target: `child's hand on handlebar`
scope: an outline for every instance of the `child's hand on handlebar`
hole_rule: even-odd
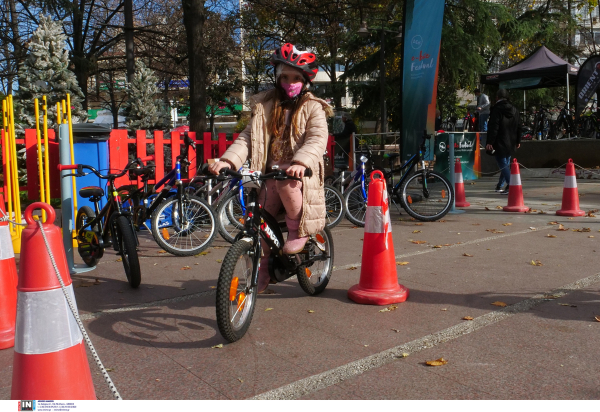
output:
[[[216,175],[218,175],[221,169],[226,168],[231,168],[231,165],[228,163],[223,161],[219,161],[210,165],[209,164],[208,170],[212,173]]]
[[[286,174],[293,177],[300,178],[304,177],[304,173],[306,169],[306,167],[299,165],[293,165],[286,169]]]

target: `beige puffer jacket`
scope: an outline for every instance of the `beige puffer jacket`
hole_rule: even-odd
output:
[[[333,115],[332,109],[324,100],[320,99],[309,93],[310,99],[299,108],[295,114],[298,127],[298,134],[291,132],[293,156],[292,162],[312,169],[314,175],[310,178],[303,177],[303,208],[299,231],[301,237],[316,233],[325,227],[324,170],[323,157],[328,139],[328,130],[326,117]],[[252,116],[248,125],[235,141],[222,156],[220,160],[228,161],[238,170],[246,160],[250,158],[250,168],[265,173],[266,169],[268,149],[270,145],[270,136],[268,127],[274,100],[270,98],[272,91],[266,91],[253,96],[250,100]]]

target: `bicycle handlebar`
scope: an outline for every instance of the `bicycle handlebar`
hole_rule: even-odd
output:
[[[258,175],[257,178],[259,180],[265,180],[272,179],[283,180],[287,179],[296,180],[301,180],[301,179],[287,175],[284,170],[277,170],[270,173]],[[244,179],[245,174],[234,171],[229,168],[225,167],[220,170],[219,174],[223,176],[228,175],[240,179]],[[306,168],[304,172],[304,177],[311,178],[313,175],[312,169]]]
[[[73,165],[61,165],[60,163],[57,167],[59,171],[68,170],[73,170],[78,168],[78,166],[77,164]]]
[[[155,160],[155,155],[148,155],[150,156],[140,157],[136,160],[138,160],[142,162],[152,161]]]

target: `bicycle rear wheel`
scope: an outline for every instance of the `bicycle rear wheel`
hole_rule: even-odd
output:
[[[238,233],[244,228],[245,216],[244,209],[240,201],[239,189],[229,193],[223,201],[219,205],[216,212],[218,230],[223,239],[230,243],[233,243]]]
[[[400,203],[410,216],[422,221],[434,221],[439,219],[446,215],[452,206],[454,192],[450,183],[444,176],[432,171],[426,171],[426,179],[424,183],[422,171],[417,171],[407,178],[400,190]]]
[[[357,182],[351,186],[348,190],[344,192],[344,206],[346,210],[346,216],[349,221],[358,226],[364,227],[365,221],[368,192],[368,186],[366,180],[365,183],[364,194],[361,182]]]
[[[324,188],[325,194],[326,222],[326,226],[329,228],[332,228],[338,225],[341,221],[344,215],[344,205],[343,198],[342,194],[338,190],[331,186],[325,184]]]
[[[219,275],[217,286],[216,307],[217,324],[221,335],[230,342],[234,342],[242,338],[249,328],[255,308],[257,288],[251,286],[253,274],[258,271],[258,267],[254,267],[254,256],[260,252],[259,245],[255,248],[252,242],[243,239],[236,242],[228,251],[223,261]]]

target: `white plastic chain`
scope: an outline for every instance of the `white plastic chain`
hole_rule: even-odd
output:
[[[113,397],[117,400],[123,400],[103,365],[91,341],[88,336],[76,310],[71,300],[58,269],[53,255],[47,240],[42,223],[39,219],[38,224],[54,269],[70,309],[78,325],[81,332],[92,355],[104,378],[108,385]]]

